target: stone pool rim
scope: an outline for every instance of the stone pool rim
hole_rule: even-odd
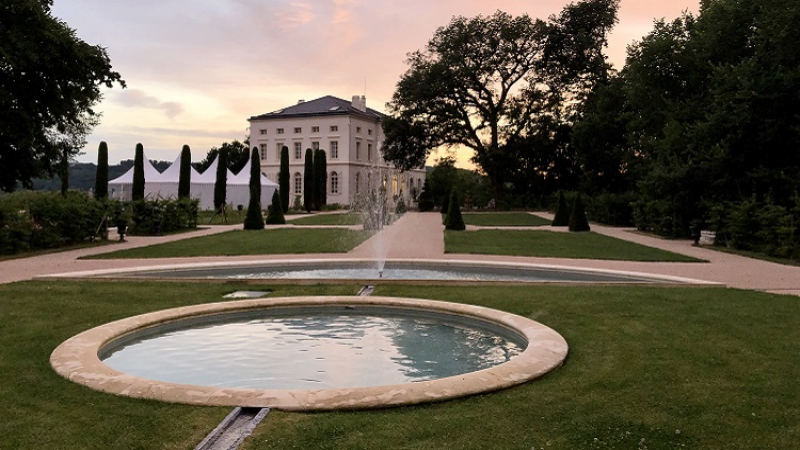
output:
[[[503,311],[472,305],[420,299],[385,297],[315,296],[272,298],[203,304],[163,310],[122,319],[87,330],[65,341],[52,352],[49,363],[58,374],[69,380],[103,392],[137,398],[196,405],[221,406],[266,407],[290,411],[316,411],[381,408],[441,401],[499,390],[534,380],[562,365],[568,353],[568,345],[565,339],[553,329],[530,319]],[[354,388],[302,390],[266,390],[187,385],[148,380],[112,369],[99,359],[99,352],[114,340],[147,328],[188,318],[282,307],[304,307],[350,306],[389,307],[463,316],[503,326],[520,335],[528,342],[527,348],[519,355],[509,361],[487,369],[451,377],[427,381],[381,386]]]
[[[235,282],[245,284],[262,284],[266,282],[277,284],[312,284],[383,283],[425,285],[530,285],[535,284],[558,285],[650,285],[694,287],[707,287],[720,286],[720,283],[670,275],[641,272],[566,265],[522,262],[457,259],[388,259],[382,262],[389,264],[403,265],[412,268],[420,265],[429,266],[437,266],[443,269],[457,269],[461,267],[519,270],[536,270],[559,271],[610,276],[629,277],[631,281],[544,281],[494,280],[490,281],[472,280],[441,280],[373,279],[319,278],[297,279],[255,278],[195,278],[174,276],[166,277],[141,275],[150,272],[176,272],[200,269],[227,269],[258,266],[268,268],[285,268],[295,266],[335,266],[359,264],[376,264],[377,260],[360,258],[300,258],[298,259],[255,259],[168,264],[147,264],[140,266],[48,274],[35,277],[39,279],[82,280],[157,281],[182,282]]]

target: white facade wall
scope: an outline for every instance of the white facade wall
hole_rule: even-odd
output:
[[[289,149],[290,185],[290,201],[294,203],[296,195],[302,194],[302,180],[299,193],[295,188],[295,176],[303,177],[306,149],[318,146],[326,152],[328,177],[326,190],[328,204],[350,205],[355,195],[368,189],[370,182],[374,188],[385,179],[387,191],[392,199],[403,194],[407,205],[411,205],[411,186],[418,193],[424,181],[426,173],[424,169],[401,172],[390,167],[379,154],[384,135],[379,122],[352,114],[331,116],[315,115],[304,117],[250,119],[250,145],[267,151],[261,155],[262,172],[271,180],[279,180],[280,160],[280,147],[286,145]],[[332,182],[334,172],[339,179],[336,187]],[[332,150],[334,141],[338,147],[337,153]],[[299,144],[299,159],[295,150]]]

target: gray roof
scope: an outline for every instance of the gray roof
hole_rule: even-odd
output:
[[[358,110],[352,106],[350,101],[341,99],[330,95],[313,100],[304,102],[272,112],[250,117],[248,121],[257,120],[261,120],[273,118],[289,118],[318,116],[341,115],[355,115],[371,119],[377,121],[382,119],[386,115],[370,108],[366,108],[366,112]]]

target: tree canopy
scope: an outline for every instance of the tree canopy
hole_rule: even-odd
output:
[[[100,114],[92,108],[102,99],[101,88],[125,84],[119,73],[113,71],[107,52],[104,48],[86,43],[66,24],[51,15],[51,0],[5,0],[0,7],[0,190],[13,191],[20,184],[29,188],[34,177],[54,175],[59,163],[74,156],[84,144],[83,138],[97,122]]]
[[[616,22],[619,0],[584,0],[567,6],[560,14],[545,21],[523,15],[515,17],[500,11],[490,16],[456,17],[446,26],[438,29],[425,48],[409,54],[409,68],[399,81],[389,106],[393,117],[386,120],[386,137],[382,151],[386,159],[405,169],[421,166],[430,151],[439,147],[464,146],[475,151],[473,161],[489,176],[498,196],[504,182],[511,178],[521,159],[520,148],[543,147],[559,127],[574,120],[581,104],[596,82],[607,78],[609,67],[602,53],[607,41],[607,34]]]
[[[238,174],[245,165],[251,156],[248,139],[243,142],[234,140],[231,142],[224,142],[218,147],[212,147],[208,152],[205,158],[198,163],[196,169],[200,172],[205,171],[219,154],[222,149],[226,152],[226,166],[233,174]]]

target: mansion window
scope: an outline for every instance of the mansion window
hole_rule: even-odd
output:
[[[302,194],[302,185],[303,181],[302,176],[298,171],[294,175],[294,192],[297,196],[298,195]]]
[[[367,147],[368,151],[368,155],[367,157],[368,161],[371,161],[372,159],[372,144],[370,143],[368,143]]]
[[[262,135],[266,135],[267,133],[267,129],[260,129],[260,134]]]
[[[339,178],[337,172],[332,172],[331,175],[331,193],[336,195],[339,191]]]
[[[318,141],[314,141],[313,143],[312,141],[312,149],[315,150],[315,151],[320,149],[320,146]]]
[[[299,159],[298,160],[302,158],[302,143],[300,142],[295,142],[294,145],[294,151],[295,159]]]
[[[368,129],[368,135],[372,136],[370,135],[372,135],[372,131],[374,131],[372,129]]]
[[[356,173],[355,178],[355,193],[358,194],[360,190],[360,173]]]
[[[361,133],[361,127],[357,127],[356,130],[357,133]]]
[[[284,134],[284,129],[282,128],[277,128],[276,133],[279,134]]]
[[[356,160],[360,160],[360,156],[361,144],[360,142],[356,142],[356,154],[355,158]]]
[[[279,142],[280,143],[276,143],[276,153],[275,153],[277,158],[275,159],[279,160],[281,155],[284,144]]]
[[[297,134],[303,133],[302,132],[302,128],[300,127],[295,127],[294,129],[294,133]]]
[[[337,132],[338,130],[338,126],[337,126],[333,125],[335,126],[330,126],[330,131],[333,132]]]
[[[312,133],[319,133],[320,131],[320,127],[318,126],[313,126],[312,129]]]
[[[331,158],[338,158],[338,141],[330,141],[330,146]]]
[[[259,145],[260,159],[261,161],[265,161],[267,158],[267,145],[265,144],[261,144]]]

